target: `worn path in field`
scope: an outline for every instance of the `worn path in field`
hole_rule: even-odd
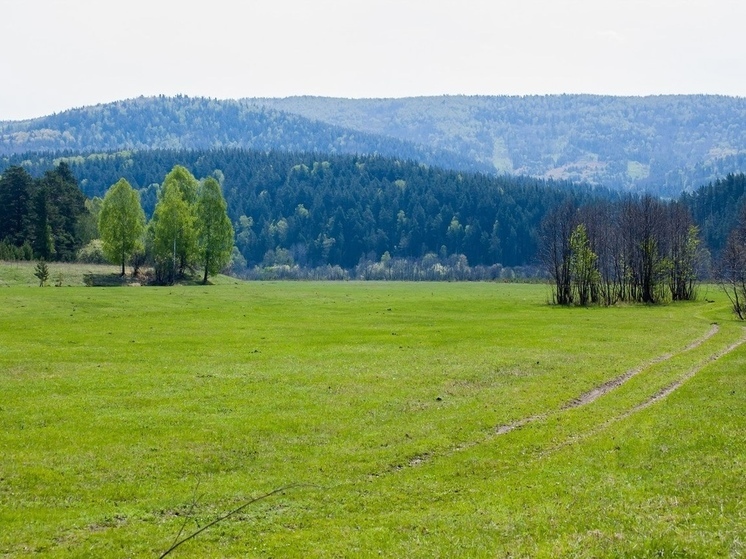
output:
[[[719,332],[719,327],[716,323],[712,325],[708,332],[679,351],[667,353],[653,358],[615,378],[608,381],[588,391],[569,401],[560,408],[559,412],[578,408],[588,405],[604,395],[621,386],[634,377],[653,366],[671,359],[677,356],[697,348]],[[621,420],[661,400],[676,390],[706,366],[736,349],[746,341],[746,337],[742,337],[740,340],[715,353],[692,368],[685,374],[643,402],[616,416],[598,425],[589,431],[572,437],[568,440],[552,447],[551,451],[570,444],[599,432],[611,424]],[[551,415],[556,415],[559,411],[553,411],[530,416],[496,427],[491,437],[504,435],[532,423],[546,419]],[[409,466],[417,466],[435,456],[428,454],[417,456],[410,460]],[[455,450],[465,450],[477,445],[478,441],[459,445]]]
[[[613,424],[629,417],[637,412],[645,409],[665,398],[680,387],[708,365],[728,354],[733,351],[746,342],[746,336],[715,353],[691,369],[685,374],[656,393],[641,403],[618,415],[613,417],[582,434],[577,434],[569,439],[559,444],[552,447],[549,451],[554,451],[567,446],[571,445],[596,434],[602,431]],[[686,349],[691,349],[691,346]]]
[[[632,369],[617,377],[606,382],[571,400],[562,406],[562,410],[574,409],[592,403],[600,397],[617,388],[645,370],[655,365],[698,347],[717,333],[720,327],[714,323],[707,333],[678,352],[670,352],[656,357]],[[503,435],[528,424],[546,418],[548,414],[544,413],[527,417],[505,425],[498,426],[494,432],[498,435]]]

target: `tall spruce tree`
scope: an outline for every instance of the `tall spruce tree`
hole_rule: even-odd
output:
[[[33,179],[27,171],[19,166],[12,166],[5,170],[0,180],[0,239],[14,246],[21,246],[30,236],[33,184]]]
[[[83,243],[80,234],[79,219],[87,213],[85,205],[86,199],[66,162],[62,162],[54,169],[46,172],[40,181],[40,191],[46,199],[46,215],[36,215],[37,221],[45,219],[50,229],[54,244],[54,257],[61,260],[71,260],[75,258],[77,251]],[[44,223],[37,223],[36,229],[40,232],[44,229]],[[41,202],[36,206],[41,208]],[[38,253],[46,258],[45,254]]]
[[[46,261],[51,260],[56,254],[55,245],[50,215],[51,211],[51,205],[46,184],[42,183],[36,191],[34,195],[33,210],[33,221],[32,244],[35,256]]]

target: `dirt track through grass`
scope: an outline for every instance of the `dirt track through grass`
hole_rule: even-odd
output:
[[[710,330],[702,337],[696,340],[687,346],[680,352],[670,352],[657,357],[629,371],[624,374],[601,385],[583,394],[564,405],[562,409],[571,409],[583,406],[591,403],[600,397],[617,388],[635,376],[652,366],[663,362],[688,351],[695,349],[714,336],[719,330],[718,324],[713,324]]]
[[[709,331],[703,336],[694,341],[678,352],[670,352],[656,357],[638,366],[615,378],[600,385],[570,401],[563,406],[562,410],[575,409],[590,404],[602,396],[619,387],[648,368],[668,360],[675,356],[697,348],[718,333],[720,327],[714,323]],[[550,415],[545,413],[530,416],[506,425],[500,425],[495,430],[495,435],[503,435],[537,421],[545,419]]]
[[[697,348],[715,336],[720,330],[718,324],[713,324],[706,334],[690,343],[681,350],[676,352],[670,352],[657,356],[617,377],[598,386],[569,401],[557,412],[548,412],[529,416],[504,425],[496,427],[493,434],[481,441],[476,441],[459,445],[455,450],[462,451],[488,441],[495,436],[502,436],[533,423],[543,421],[555,416],[562,412],[579,408],[588,405],[621,386],[634,377],[654,366],[693,350]],[[552,447],[552,451],[566,446],[578,440],[599,432],[609,425],[630,416],[634,413],[648,407],[669,395],[707,365],[721,358],[739,347],[746,341],[745,337],[740,340],[717,352],[693,368],[674,382],[668,385],[640,404],[584,433],[575,435],[563,443]],[[437,457],[434,453],[424,453],[413,458],[408,462],[410,467],[418,466]]]
[[[664,399],[680,388],[686,382],[691,379],[704,368],[734,351],[746,342],[746,333],[742,338],[717,352],[702,360],[684,374],[639,404],[619,414],[614,416],[593,428],[583,433],[577,433],[567,440],[552,447],[548,452],[553,452],[597,434],[603,431],[612,425],[630,417],[634,414],[648,408]],[[719,331],[718,325],[714,325],[707,335],[686,347],[682,352],[668,355],[665,359],[659,358],[649,362],[648,367],[690,350],[697,348]],[[585,402],[571,407],[576,408],[591,402]],[[647,367],[643,367],[637,374]],[[617,387],[615,386],[605,392]]]

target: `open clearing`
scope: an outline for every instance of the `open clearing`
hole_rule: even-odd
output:
[[[175,541],[253,498],[283,486],[300,484],[254,504],[175,549],[168,557],[602,557],[741,557],[746,555],[746,350],[743,327],[731,318],[725,298],[711,288],[702,302],[653,307],[555,308],[547,305],[548,288],[540,285],[393,283],[244,283],[221,279],[220,285],[154,288],[27,287],[18,279],[0,292],[0,557],[158,557]]]

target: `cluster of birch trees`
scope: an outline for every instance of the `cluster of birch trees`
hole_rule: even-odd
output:
[[[147,224],[138,193],[125,179],[121,179],[106,192],[101,207],[98,223],[104,253],[109,260],[120,265],[124,276],[127,262],[133,265],[134,275],[145,262],[154,267],[156,283],[171,283],[198,267],[204,269],[203,283],[207,283],[208,275],[216,275],[229,263],[234,244],[234,231],[227,213],[227,206],[218,180],[211,176],[199,181],[184,167],[176,165],[166,176],[161,186],[152,219]]]
[[[547,214],[541,225],[542,258],[553,280],[553,299],[556,304],[566,305],[613,304],[623,301],[630,302],[656,303],[669,300],[690,300],[695,298],[699,268],[704,259],[697,228],[687,207],[678,202],[665,202],[651,196],[625,198],[619,201],[597,201],[579,208],[569,201]]]

